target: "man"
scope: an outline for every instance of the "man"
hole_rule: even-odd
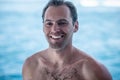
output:
[[[45,50],[39,52],[33,55],[26,60],[23,67],[23,79],[26,80],[112,80],[112,78],[110,74],[106,68],[103,65],[96,61],[85,53],[72,46],[72,39],[73,33],[75,33],[78,29],[78,25],[76,8],[74,6],[71,2],[66,2],[62,0],[50,0],[46,6],[43,11],[43,15],[42,15],[44,27],[43,25],[43,31],[49,44],[49,48]]]

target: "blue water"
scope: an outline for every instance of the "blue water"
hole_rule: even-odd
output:
[[[41,15],[42,9],[44,6],[44,1],[40,0],[42,1],[38,3],[23,3],[19,2],[15,3],[14,2],[10,3],[6,2],[0,2],[0,80],[22,80],[22,75],[21,73],[23,64],[26,58],[30,56],[36,52],[44,49],[48,47],[48,43],[45,39],[42,29],[42,20]],[[100,62],[104,64],[107,67],[111,74],[113,78],[113,80],[120,80],[120,32],[120,9],[118,8],[87,8],[79,7],[79,5],[77,5],[79,21],[79,30],[78,32],[74,34],[73,41],[73,45],[80,49],[84,51]]]

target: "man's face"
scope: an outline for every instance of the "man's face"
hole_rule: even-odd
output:
[[[73,26],[72,22],[72,18],[68,7],[64,5],[60,6],[56,6],[58,7],[52,6],[48,7],[48,8],[45,13],[44,20],[44,25],[43,30],[47,39],[49,43],[50,47],[57,49],[59,48],[63,48],[68,45],[71,45],[72,43],[72,39],[73,31],[74,33],[77,29],[77,25],[76,22]]]

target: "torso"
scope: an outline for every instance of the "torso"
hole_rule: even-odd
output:
[[[66,66],[61,67],[63,68],[58,68],[50,67],[49,64],[47,68],[47,64],[43,69],[42,67],[42,71],[40,68],[36,68],[35,72],[34,75],[35,73],[34,78],[37,78],[33,80],[39,80],[39,77],[42,77],[38,75],[42,75],[45,79],[43,80],[85,80],[82,74],[82,66],[83,62],[82,61],[80,62],[72,65]]]
[[[69,67],[64,67],[63,69],[59,70],[49,70],[49,68],[45,71],[47,71],[46,78],[47,76],[47,80],[84,80],[82,76],[83,75],[79,75],[78,72],[77,68],[74,66],[75,67],[71,66],[67,66]]]
[[[71,56],[73,57],[69,59],[66,64],[60,66],[56,63],[57,64],[53,64],[48,57],[45,56],[47,55],[41,55],[46,53],[39,53],[34,55],[28,59],[26,65],[28,65],[24,68],[23,72],[24,70],[25,77],[26,79],[24,80],[112,80],[110,79],[107,79],[109,75],[109,78],[110,78],[110,77],[109,73],[105,70],[103,66],[102,66],[97,62],[93,59],[84,53],[82,52],[77,52],[75,52],[79,54],[73,55]],[[27,71],[30,71],[28,72],[26,72],[26,71],[27,68]],[[106,71],[103,71],[104,70]],[[98,78],[100,79],[97,79]]]
[[[34,68],[36,69],[34,72],[35,76],[34,74],[34,80],[39,80],[39,79],[41,76],[39,75],[42,75],[42,78],[44,80],[85,80],[83,75],[82,72],[82,64],[84,63],[85,59],[79,59],[79,58],[75,60],[77,61],[69,61],[72,62],[72,63],[64,65],[60,67],[59,67],[56,65],[52,64],[48,61],[46,61],[43,57],[41,60],[37,60],[38,62],[38,66],[41,66],[42,64],[42,67],[38,67]]]

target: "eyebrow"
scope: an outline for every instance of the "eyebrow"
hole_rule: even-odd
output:
[[[53,21],[54,20],[47,19],[43,22],[49,21]]]
[[[68,21],[65,19],[60,19],[55,22],[64,21]],[[54,20],[47,19],[43,22],[52,21]]]
[[[61,21],[66,21],[69,22],[65,19],[60,19],[56,22]]]

